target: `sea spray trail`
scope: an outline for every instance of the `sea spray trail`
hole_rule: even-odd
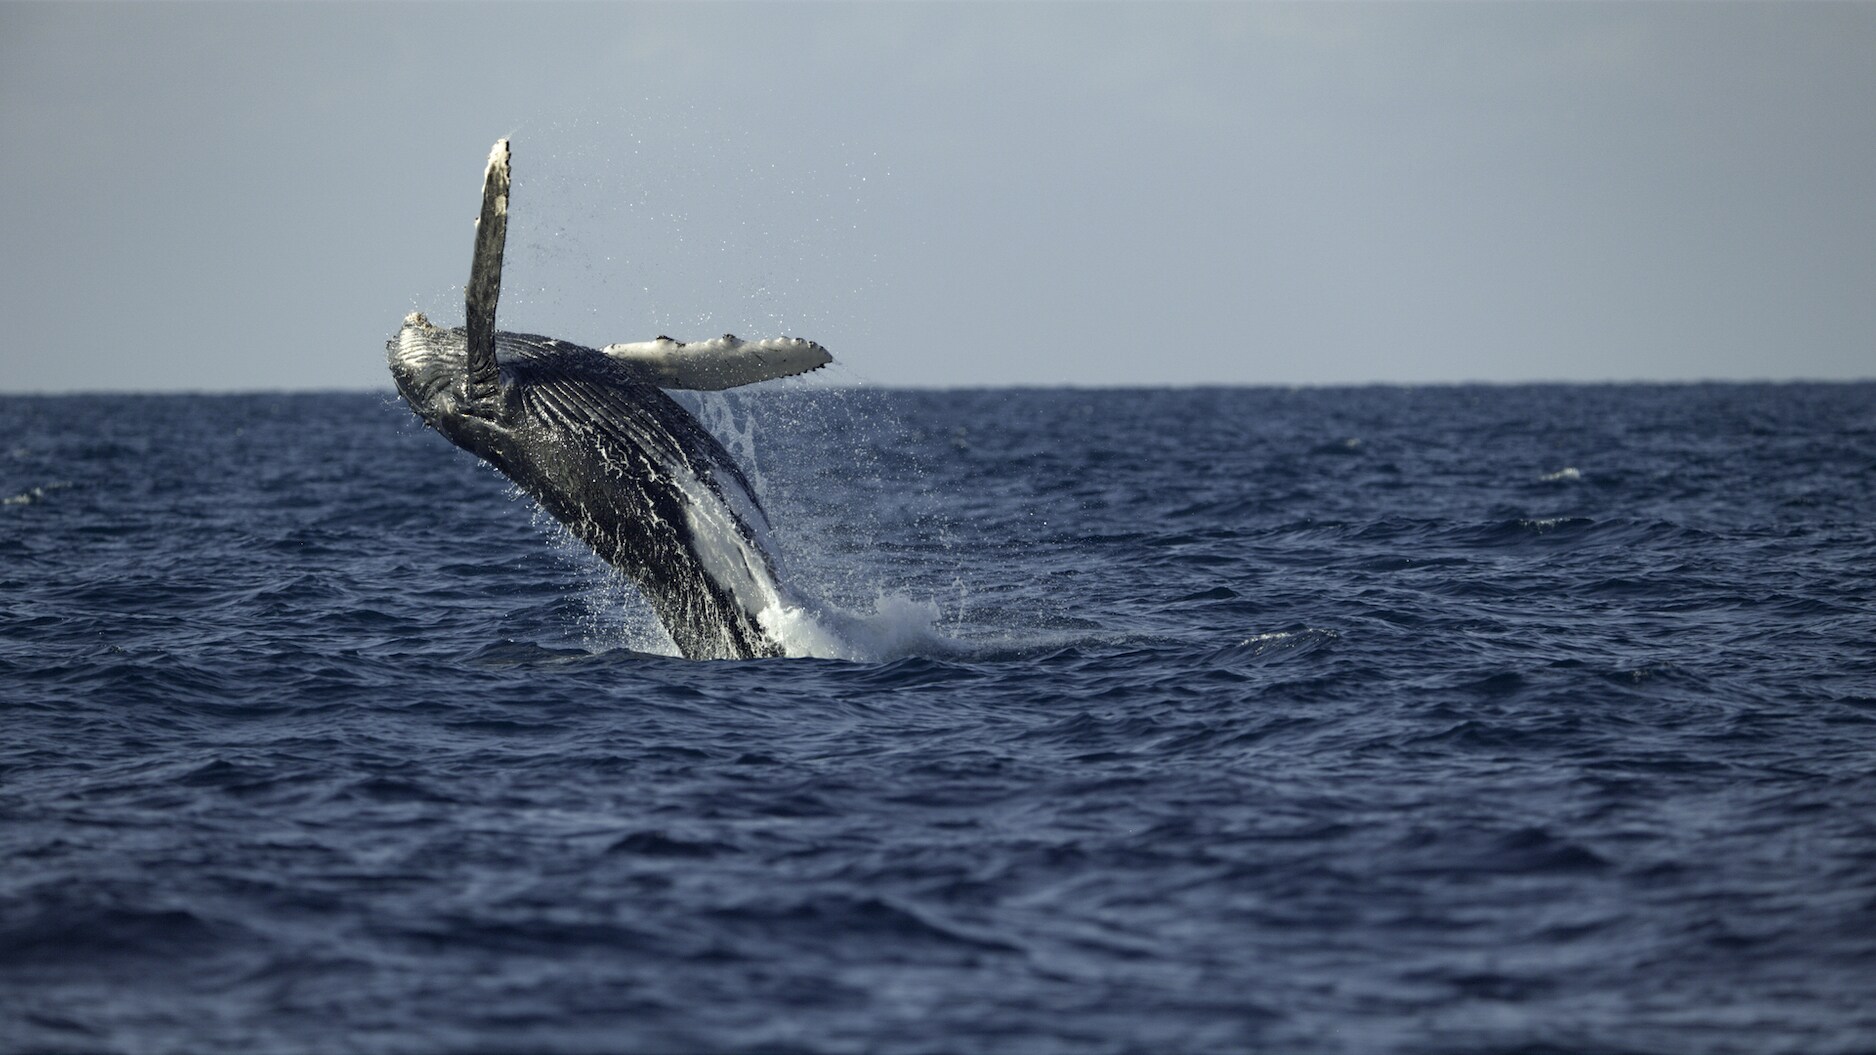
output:
[[[902,455],[898,479],[885,477],[879,452],[884,449],[908,450],[912,443],[875,393],[857,389],[785,389],[762,392],[686,393],[682,400],[744,466],[760,500],[772,512],[761,542],[776,559],[786,600],[771,626],[791,656],[876,661],[914,654],[966,655],[972,648],[942,633],[943,614],[936,600],[893,591],[890,584],[908,569],[894,566],[895,538],[943,536],[942,515],[913,460]],[[881,519],[882,505],[898,509],[899,521],[889,526]],[[786,482],[772,487],[771,475]]]
[[[782,473],[800,486],[799,497],[784,504],[786,518],[779,527],[748,508],[735,511],[740,523],[754,526],[755,540],[775,560],[775,579],[745,583],[744,590],[761,596],[751,604],[791,657],[878,661],[913,655],[961,656],[984,651],[987,646],[953,640],[938,629],[942,614],[936,602],[884,591],[880,553],[893,549],[871,545],[879,520],[870,508],[857,508],[851,470],[840,475],[849,488],[834,496],[821,478],[828,449],[842,465],[870,465],[873,488],[885,490],[872,452],[893,427],[891,415],[882,415],[876,396],[869,401],[874,418],[857,418],[853,405],[869,398],[838,390],[806,403],[772,396],[751,401],[742,393],[679,393],[679,400],[716,434],[742,465],[765,506],[777,504],[761,465],[800,467],[805,457],[815,462],[803,471]],[[566,564],[588,582],[581,594],[586,645],[599,649],[617,647],[672,656],[678,650],[630,581],[596,558],[561,524],[537,509],[534,522]],[[720,498],[694,482],[685,486],[701,551],[718,552],[723,564],[759,565],[752,553],[734,561],[722,555],[745,546],[740,533],[727,523]],[[937,516],[927,495],[920,516]],[[511,500],[528,501],[517,488],[507,487]],[[775,536],[790,538],[790,546],[777,545]]]
[[[968,649],[882,651],[880,660],[682,661],[614,635],[629,611],[586,555],[571,560],[500,476],[433,437],[386,395],[0,398],[0,500],[0,564],[0,1047],[8,1050],[1115,1051],[1394,1052],[1552,1050],[1853,1053],[1871,1049],[1876,945],[1876,624],[1867,571],[1876,552],[1876,385],[1684,385],[1141,391],[778,392],[742,406],[789,581],[865,614],[878,596],[939,606],[936,632]]]

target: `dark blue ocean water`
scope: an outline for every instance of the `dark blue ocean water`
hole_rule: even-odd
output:
[[[0,1049],[11,1051],[1565,1052],[1869,1052],[1876,1044],[1876,384],[890,393],[795,390],[717,399],[702,410],[758,478],[792,583],[848,612],[853,659],[693,663],[665,656],[642,604],[491,471],[426,430],[390,395],[0,398]]]

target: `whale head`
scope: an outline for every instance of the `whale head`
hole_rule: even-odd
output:
[[[464,448],[481,453],[491,431],[503,429],[504,409],[500,391],[479,397],[471,393],[467,364],[468,355],[465,330],[438,328],[419,311],[406,316],[399,333],[386,343],[387,364],[398,391],[410,408],[427,424]]]

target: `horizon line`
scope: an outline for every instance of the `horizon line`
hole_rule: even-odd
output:
[[[1032,391],[1180,391],[1234,389],[1290,390],[1555,387],[1669,387],[1796,385],[1858,385],[1876,383],[1876,374],[1858,377],[1650,378],[1614,379],[1544,379],[1506,380],[1484,379],[1420,381],[1383,380],[1328,382],[1184,382],[1180,383],[1030,382],[965,384],[846,382],[819,382],[765,387],[760,391],[793,393],[854,390],[929,392]],[[97,396],[190,396],[205,397],[271,395],[380,395],[395,399],[398,394],[393,385],[376,386],[334,386],[251,388],[96,388],[0,390],[0,398],[51,398]]]

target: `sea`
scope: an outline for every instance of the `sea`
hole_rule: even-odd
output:
[[[769,513],[780,574],[829,631],[795,658],[724,663],[679,659],[640,596],[497,474],[427,429],[390,393],[0,396],[0,1052],[1549,1053],[1852,1053],[1876,1051],[1876,383],[910,391],[787,384],[691,400],[749,473]]]

